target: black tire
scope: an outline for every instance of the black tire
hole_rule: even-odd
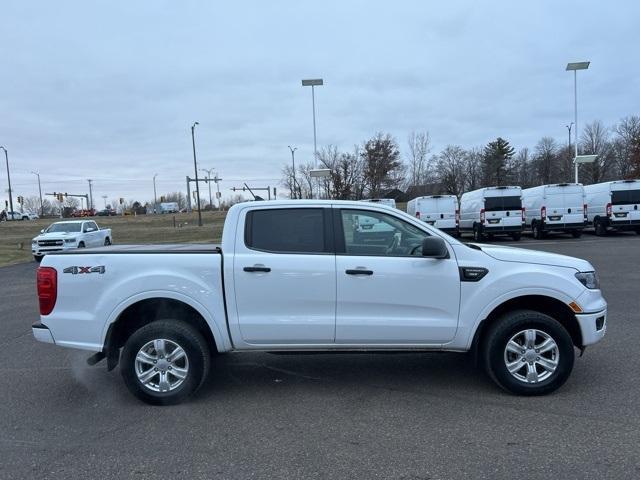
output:
[[[157,320],[142,327],[133,333],[125,343],[120,361],[121,374],[127,387],[131,393],[144,402],[154,405],[172,405],[180,403],[196,392],[204,382],[208,374],[210,365],[210,351],[206,341],[200,333],[190,325],[182,321],[168,319],[170,320]],[[162,392],[154,391],[142,384],[137,375],[135,361],[137,355],[141,348],[149,342],[158,339],[165,339],[174,342],[184,350],[188,361],[188,372],[182,383],[173,390]]]
[[[544,232],[540,226],[539,222],[535,221],[533,222],[532,223],[532,234],[535,239],[540,240],[544,238]]]
[[[595,234],[598,236],[606,236],[607,234],[607,228],[603,221],[602,221],[598,218],[594,220],[594,224]]]
[[[553,392],[564,384],[570,375],[574,364],[574,348],[571,337],[565,328],[550,316],[532,310],[517,310],[505,314],[493,325],[484,338],[482,354],[486,371],[492,380],[499,386],[512,394],[529,396],[538,395],[543,395]],[[558,351],[558,364],[554,372],[548,377],[536,383],[527,383],[516,378],[508,371],[505,360],[505,349],[510,339],[519,332],[528,329],[533,329],[543,332],[552,338],[556,343]],[[526,360],[522,366],[527,367]]]
[[[484,238],[484,236],[480,229],[481,228],[477,225],[474,225],[473,230],[473,238],[475,242],[482,242]]]
[[[572,237],[575,238],[580,238],[582,235],[582,231],[580,230],[572,230],[571,233]]]
[[[38,263],[40,263],[42,261],[43,257],[42,255],[33,255],[34,260]]]
[[[522,236],[521,232],[514,232],[516,233],[512,233],[511,236],[514,241],[520,241]]]
[[[108,246],[112,245],[112,243],[109,237],[106,237],[104,242],[104,246]]]
[[[80,242],[78,245],[78,248],[85,248],[85,244],[84,242]]]

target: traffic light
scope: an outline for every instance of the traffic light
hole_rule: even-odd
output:
[[[64,195],[62,193],[58,193],[60,194],[57,194],[57,198],[60,203],[63,203],[64,201]]]
[[[124,198],[119,198],[119,203],[122,205],[124,202]]]

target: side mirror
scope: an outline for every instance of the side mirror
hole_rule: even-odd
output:
[[[435,236],[429,236],[424,239],[422,243],[422,256],[430,258],[443,259],[449,258],[449,252],[445,242],[442,238]]]

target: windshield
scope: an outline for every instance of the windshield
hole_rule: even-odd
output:
[[[45,233],[53,233],[58,232],[62,233],[81,232],[81,223],[55,223],[48,227]]]
[[[612,191],[612,205],[621,205],[636,204],[640,204],[640,188],[635,190],[626,190]]]
[[[522,209],[521,201],[521,196],[505,196],[503,197],[485,197],[485,212],[495,211],[520,210]]]

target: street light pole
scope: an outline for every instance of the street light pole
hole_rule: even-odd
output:
[[[89,191],[89,201],[88,210],[92,210],[94,205],[93,203],[92,188],[92,184],[93,180],[92,179],[88,179],[90,193]]]
[[[3,146],[0,146],[0,148],[4,150],[6,163],[7,175],[8,183],[9,203],[10,211],[13,212],[12,192],[10,179],[10,175],[8,159],[8,153],[7,149]]]
[[[205,172],[207,172],[207,182],[208,184],[209,194],[210,208],[213,209],[212,199],[211,182],[211,171],[215,169],[211,168],[212,169],[206,169],[202,168],[201,170]]]
[[[316,125],[315,102],[315,86],[323,86],[323,79],[309,79],[307,80],[302,80],[302,86],[311,86],[312,92],[312,99],[313,121],[314,145],[314,168],[317,168],[317,144]]]
[[[200,202],[200,197],[198,177],[198,171],[196,155],[195,142],[195,126],[200,124],[196,121],[191,127],[192,139],[193,152],[194,164],[195,175],[196,191],[196,198],[198,210],[198,225],[202,228],[202,220]]]
[[[157,200],[156,181],[156,177],[158,176],[157,172],[153,177],[154,197],[154,214],[157,214],[157,209],[158,211],[157,204]]]
[[[292,160],[292,174],[293,180],[292,191],[293,195],[292,198],[295,199],[297,198],[296,191],[296,178],[295,157],[295,152],[297,149],[297,147],[292,148],[291,146],[288,146],[291,152]]]
[[[41,218],[44,215],[43,204],[42,192],[41,187],[40,174],[37,172],[32,171],[31,173],[37,176],[38,180],[39,193],[40,201],[40,214]]]
[[[585,70],[589,68],[590,62],[586,61],[584,62],[575,62],[567,64],[566,71],[574,71],[574,121],[575,131],[574,135],[575,139],[575,154],[574,158],[575,174],[575,183],[578,183],[578,164],[577,160],[578,154],[578,118],[577,95],[577,70]]]

